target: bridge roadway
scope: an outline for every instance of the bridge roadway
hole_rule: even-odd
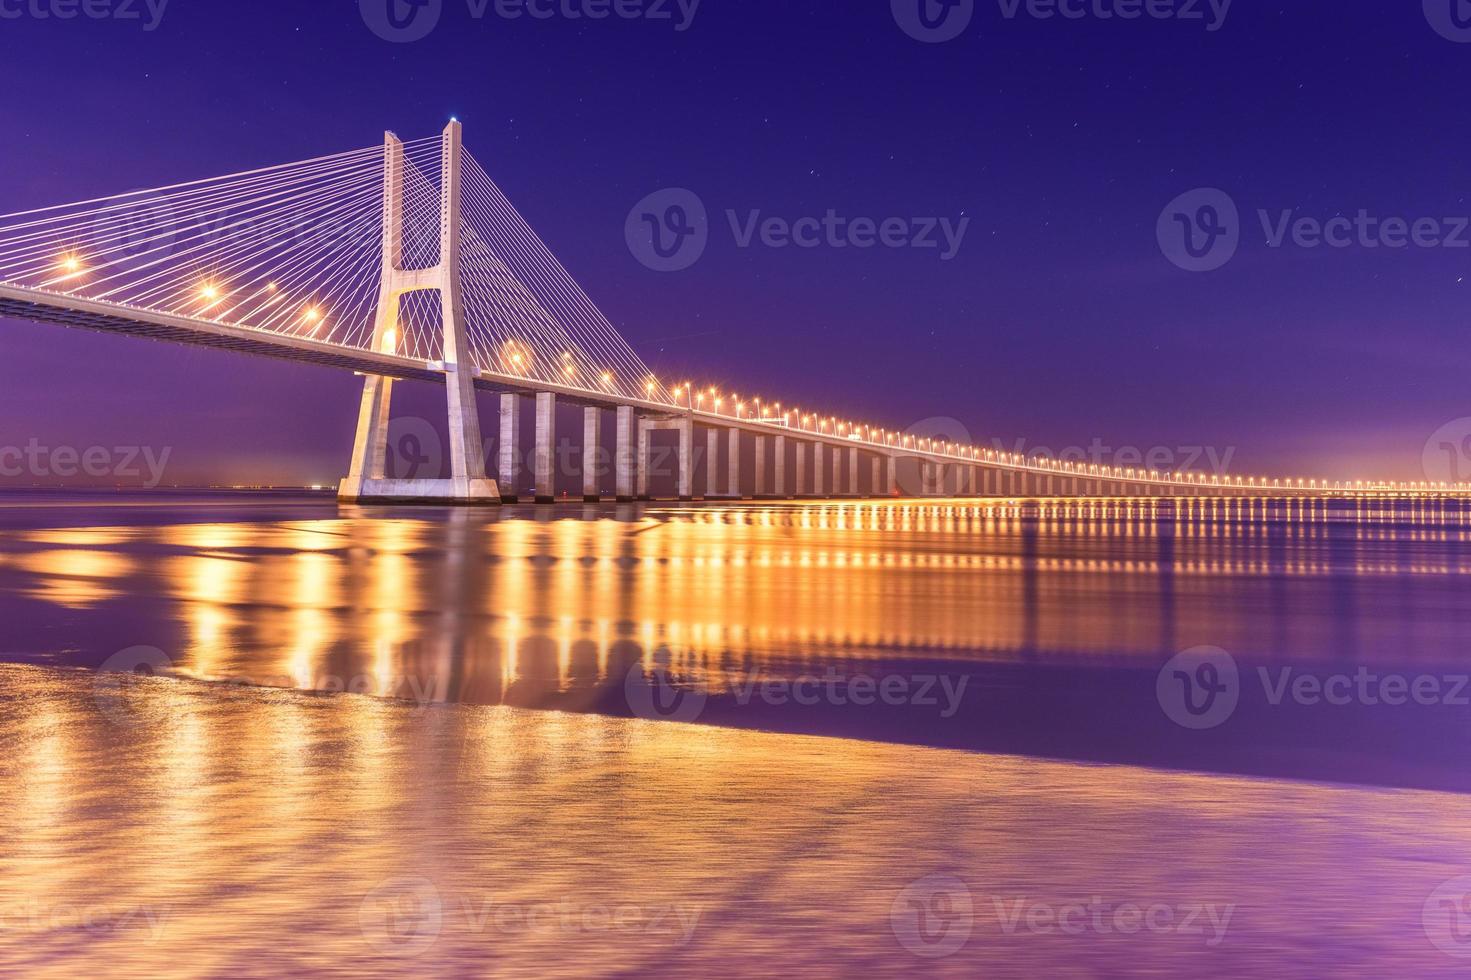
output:
[[[474,387],[502,395],[500,473],[503,500],[514,501],[520,398],[536,395],[538,451],[533,454],[538,501],[553,500],[554,410],[558,400],[586,409],[585,440],[598,440],[597,412],[614,411],[618,416],[617,499],[648,498],[648,453],[651,431],[673,428],[681,433],[677,487],[679,499],[693,498],[694,433],[697,428],[708,430],[709,487],[716,487],[717,434],[728,433],[726,494],[708,493],[708,497],[741,497],[739,440],[744,433],[757,439],[755,497],[858,497],[860,453],[871,458],[870,497],[897,494],[897,459],[910,458],[920,461],[920,495],[946,495],[952,482],[958,496],[1264,496],[1374,496],[1415,491],[1371,486],[1292,486],[1257,483],[1196,482],[1166,474],[1109,475],[1104,467],[1067,468],[1049,461],[1003,461],[993,452],[968,447],[963,451],[932,450],[793,427],[777,420],[745,418],[477,369]],[[396,379],[445,384],[444,364],[273,332],[0,283],[0,316],[297,361]],[[785,441],[796,443],[795,482],[787,483]],[[601,496],[593,473],[584,477],[584,499]],[[763,445],[766,438],[774,439],[777,453],[769,461]],[[831,482],[823,461],[831,449]],[[848,466],[840,465],[843,449],[848,450]],[[1444,495],[1458,492],[1426,490],[1424,494]]]

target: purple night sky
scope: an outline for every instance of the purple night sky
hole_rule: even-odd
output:
[[[387,43],[367,28],[356,0],[230,4],[174,0],[151,32],[138,21],[38,18],[11,0],[0,23],[5,130],[1,213],[258,167],[378,143],[385,128],[409,138],[436,134],[452,113],[464,121],[467,145],[642,357],[660,372],[904,429],[930,416],[955,416],[981,444],[1233,448],[1232,472],[1421,479],[1425,440],[1447,422],[1469,414],[1465,327],[1471,231],[1460,231],[1461,247],[1271,247],[1259,216],[1430,218],[1451,235],[1467,203],[1465,84],[1471,48],[1438,35],[1419,4],[1238,1],[1217,31],[1198,21],[1006,18],[1003,4],[982,1],[958,39],[927,45],[901,32],[887,1],[705,0],[685,31],[673,20],[472,17],[465,0],[446,0],[439,28],[418,43]],[[171,447],[169,483],[334,483],[346,468],[361,381],[330,370],[5,320],[1,444]],[[739,247],[725,213],[799,219],[833,210],[846,217],[971,219],[952,261],[935,249]],[[625,218],[639,199],[668,186],[694,189],[711,214],[710,247],[691,269],[661,274],[639,264],[624,241]],[[1165,204],[1197,187],[1222,188],[1241,209],[1240,252],[1220,270],[1193,274],[1170,264],[1155,237]],[[439,413],[443,390],[426,388],[402,400],[398,412]]]

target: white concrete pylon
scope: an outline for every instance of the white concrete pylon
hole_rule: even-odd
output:
[[[470,360],[460,277],[462,165],[463,155],[462,132],[459,121],[451,121],[442,135],[441,160],[440,250],[436,266],[418,269],[403,269],[403,202],[404,148],[394,133],[385,133],[380,286],[372,345],[375,352],[396,354],[402,298],[409,293],[431,291],[440,293],[442,368],[445,376],[451,473],[448,479],[388,479],[385,470],[392,387],[391,378],[371,376],[366,377],[349,474],[339,486],[341,500],[421,500],[450,503],[493,503],[501,500],[496,481],[487,476],[474,388],[475,369]]]

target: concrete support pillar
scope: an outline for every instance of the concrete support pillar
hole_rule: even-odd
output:
[[[381,480],[386,478],[386,453],[393,379],[374,375],[367,375],[360,407],[360,413],[348,479],[350,492],[344,495],[354,498],[361,494],[363,480]]]
[[[584,502],[597,503],[601,501],[600,460],[601,420],[601,410],[596,407],[584,407],[583,468],[583,488]]]
[[[757,434],[754,438],[755,455],[754,460],[754,481],[753,494],[756,499],[767,497],[766,482],[766,436]]]
[[[556,445],[555,420],[556,396],[551,392],[537,392],[536,400],[534,462],[536,490],[536,502],[540,504],[554,503],[555,498],[555,467]]]
[[[824,443],[818,442],[813,444],[813,496],[821,498],[824,494]]]
[[[719,496],[718,479],[719,429],[711,428],[707,430],[706,449],[706,471],[707,475],[705,497],[710,498]]]
[[[636,460],[636,474],[637,496],[639,500],[646,501],[650,499],[649,482],[650,432],[649,419],[639,418],[637,423],[638,429]]]
[[[631,406],[619,406],[616,411],[615,461],[616,477],[616,500],[621,503],[631,502],[636,495],[635,474],[635,434],[636,422],[635,409]]]
[[[680,501],[689,501],[693,500],[694,468],[694,422],[692,417],[685,416],[678,422],[679,448],[677,495]]]
[[[773,495],[778,498],[783,498],[788,495],[785,476],[786,437],[778,434],[774,439],[774,459],[773,472],[774,476]]]
[[[841,447],[836,446],[832,448],[832,483],[831,496],[842,496],[842,480],[841,463],[842,451]]]
[[[871,459],[871,496],[877,497],[883,495],[883,482],[881,474],[881,458],[875,454]]]
[[[885,470],[884,491],[886,495],[892,497],[896,495],[898,489],[897,468],[898,458],[893,455],[887,455],[885,462]]]
[[[738,500],[741,496],[740,477],[741,447],[741,429],[732,427],[729,431],[727,461],[728,495]]]
[[[849,457],[848,476],[849,484],[847,493],[851,496],[859,496],[859,456],[857,447],[850,447],[848,451]]]
[[[519,477],[521,416],[522,397],[515,393],[503,393],[500,398],[500,433],[498,454],[499,458],[499,477],[502,501],[508,503],[514,503],[518,501],[517,482]]]
[[[794,495],[800,498],[806,496],[806,461],[808,444],[799,439],[794,441],[795,459]]]

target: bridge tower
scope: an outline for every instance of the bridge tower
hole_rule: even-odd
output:
[[[443,365],[447,395],[450,467],[450,479],[388,479],[385,472],[393,378],[366,375],[349,474],[340,482],[339,499],[347,501],[427,501],[449,503],[500,503],[497,482],[487,476],[474,386],[475,368],[470,358],[460,277],[462,166],[462,126],[453,119],[442,133],[440,243],[437,266],[419,269],[403,269],[404,148],[394,133],[385,133],[381,277],[372,344],[375,351],[394,353],[400,335],[401,298],[413,292],[438,291],[440,295]]]

